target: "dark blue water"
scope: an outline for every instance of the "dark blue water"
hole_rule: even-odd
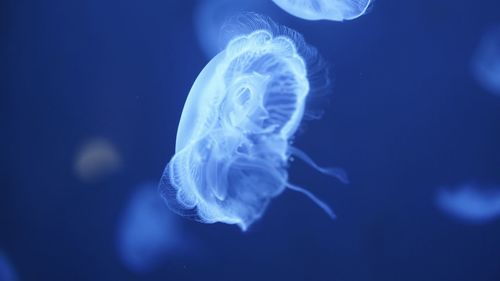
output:
[[[208,61],[198,44],[192,18],[195,1],[53,1],[12,0],[2,2],[0,12],[2,76],[1,81],[0,251],[6,253],[20,280],[334,280],[344,281],[500,280],[500,219],[486,224],[472,225],[451,219],[436,208],[434,197],[438,188],[473,181],[487,185],[500,185],[500,97],[491,95],[478,84],[471,73],[471,59],[484,31],[490,26],[500,22],[500,2],[494,0],[472,1],[434,0],[376,1],[371,13],[347,23],[311,22],[293,18],[271,5],[280,22],[302,33],[310,44],[316,46],[332,67],[333,94],[321,120],[307,123],[296,144],[320,163],[342,166],[349,174],[352,184],[345,186],[297,162],[290,169],[290,181],[307,186],[335,209],[339,219],[332,221],[302,195],[288,191],[273,201],[263,218],[243,234],[236,226],[218,224],[210,225],[184,220],[182,224],[189,250],[171,256],[152,272],[137,274],[121,263],[116,248],[116,233],[121,215],[136,187],[142,183],[158,180],[174,149],[176,128],[185,99],[195,78]],[[106,138],[120,155],[121,168],[97,181],[82,181],[74,172],[75,155],[83,143],[95,137]]]

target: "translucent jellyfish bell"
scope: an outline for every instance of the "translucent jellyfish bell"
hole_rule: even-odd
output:
[[[239,27],[234,29],[239,34],[230,41],[225,49],[211,60],[196,79],[186,100],[177,132],[175,154],[167,166],[161,181],[160,189],[169,206],[179,213],[206,223],[220,222],[239,225],[243,230],[262,216],[269,202],[287,188],[304,193],[334,218],[332,210],[307,190],[289,183],[287,170],[288,160],[292,154],[310,164],[321,172],[346,180],[345,174],[339,169],[318,167],[304,152],[290,146],[291,141],[304,116],[307,96],[311,93],[307,66],[312,66],[311,61],[318,62],[316,51],[305,43],[300,35],[288,29],[274,24],[265,18],[253,14],[238,18]],[[245,28],[253,30],[245,33]]]
[[[310,20],[327,20],[336,21],[351,20],[359,17],[366,13],[372,1],[373,0],[273,0],[274,3],[290,14],[303,19]]]

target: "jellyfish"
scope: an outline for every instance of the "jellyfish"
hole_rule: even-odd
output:
[[[17,275],[14,269],[14,268],[5,254],[0,251],[0,281],[14,281],[18,280]]]
[[[82,146],[75,157],[74,166],[74,170],[77,177],[84,182],[91,183],[101,180],[109,176],[121,169],[122,163],[120,155],[113,144],[108,139],[97,137],[89,140]]]
[[[473,57],[472,66],[473,74],[480,85],[485,89],[493,94],[500,95],[500,25],[496,25],[487,30],[481,40]]]
[[[335,215],[329,206],[305,188],[289,183],[287,170],[290,157],[301,159],[323,173],[347,182],[347,177],[341,168],[324,168],[317,165],[308,155],[292,145],[293,138],[303,118],[307,114],[306,101],[313,91],[311,85],[319,85],[314,77],[326,77],[320,57],[314,48],[306,44],[301,35],[294,31],[276,24],[267,18],[253,14],[245,14],[236,18],[236,28],[232,28],[234,36],[225,49],[208,63],[196,79],[189,93],[182,112],[176,137],[175,154],[165,168],[160,184],[160,192],[170,208],[180,214],[205,223],[219,222],[238,225],[243,231],[262,216],[271,200],[287,189],[299,192],[307,196],[333,218]]]
[[[372,1],[373,0],[273,0],[273,2],[288,13],[294,16],[307,20],[325,20],[338,21],[351,20],[359,17],[366,13]]]
[[[151,183],[138,186],[132,194],[131,198],[124,211],[118,226],[117,239],[117,248],[119,256],[123,264],[131,271],[140,274],[152,271],[170,256],[177,255],[184,243],[184,241],[181,237],[180,225],[174,216],[168,210],[157,192],[156,184]]]
[[[458,187],[453,190],[442,188],[437,194],[436,200],[438,207],[448,215],[464,222],[473,223],[486,223],[496,218],[500,217],[500,187],[482,187],[472,184],[465,184]]]

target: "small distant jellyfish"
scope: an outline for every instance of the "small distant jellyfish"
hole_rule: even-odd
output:
[[[273,2],[288,13],[294,16],[307,20],[323,20],[340,21],[356,19],[366,13],[372,2],[372,0],[273,0]]]
[[[18,280],[17,275],[12,265],[5,254],[0,251],[0,281],[14,281]]]
[[[104,138],[96,137],[85,142],[81,147],[75,156],[74,169],[75,173],[80,180],[87,183],[93,183],[103,179],[111,175],[120,169],[122,164],[121,157],[113,144],[108,140]]]
[[[287,166],[292,155],[304,161],[321,172],[347,182],[346,174],[340,168],[323,168],[314,163],[310,157],[290,144],[306,112],[306,100],[311,93],[311,75],[320,73],[319,69],[312,69],[320,60],[316,50],[305,43],[301,35],[289,29],[275,24],[267,18],[253,14],[246,14],[237,18],[237,28],[240,32],[228,43],[226,48],[209,62],[196,79],[186,100],[177,131],[175,154],[166,167],[160,183],[160,190],[169,207],[178,213],[205,223],[219,222],[237,225],[244,231],[262,216],[271,200],[287,189],[301,192],[311,199],[331,217],[336,217],[331,209],[308,190],[288,182]]]
[[[448,215],[464,222],[471,223],[485,223],[500,217],[500,187],[482,187],[471,184],[467,184],[458,187],[452,190],[443,188],[438,191],[436,199],[438,207]]]
[[[169,257],[176,254],[180,251],[183,244],[178,222],[174,216],[169,211],[158,194],[156,184],[148,184],[140,185],[132,195],[130,201],[124,211],[118,226],[117,239],[117,247],[119,256],[124,265],[131,271],[139,274],[150,272],[156,268]]]
[[[500,95],[500,25],[496,25],[488,30],[484,35],[481,40],[473,58],[472,66],[473,74],[482,87],[493,94]]]

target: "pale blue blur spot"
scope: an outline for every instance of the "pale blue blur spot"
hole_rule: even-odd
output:
[[[443,188],[438,191],[436,201],[439,208],[448,215],[454,218],[465,222],[474,223],[484,223],[500,217],[500,187],[483,187],[470,184],[452,188]]]
[[[179,251],[183,241],[181,237],[178,222],[176,219],[166,207],[157,191],[157,184],[146,184],[138,187],[131,197],[121,217],[118,228],[118,252],[121,260],[126,267],[130,270],[137,273],[146,273],[152,271],[164,262],[170,256],[174,255]]]
[[[485,32],[481,40],[473,58],[473,62],[472,66],[474,75],[479,84],[486,90],[493,94],[500,95],[500,25],[496,25]]]
[[[0,251],[0,281],[16,281],[18,280],[17,275],[12,265],[5,254],[4,253]]]
[[[351,20],[359,17],[366,13],[371,4],[372,0],[273,0],[274,3],[290,14],[303,19],[310,20],[325,20],[338,21]]]

